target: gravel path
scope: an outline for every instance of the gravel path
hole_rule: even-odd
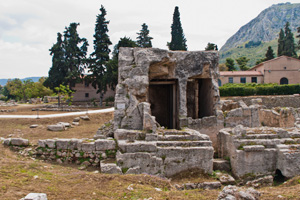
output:
[[[64,113],[56,114],[42,115],[36,116],[38,115],[0,115],[0,118],[30,118],[28,119],[37,118],[49,118],[62,117],[66,116],[81,115],[91,114],[98,113],[102,113],[113,112],[114,110],[114,108],[112,107],[110,108],[98,110],[93,110],[78,112]]]

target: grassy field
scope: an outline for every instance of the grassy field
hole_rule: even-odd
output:
[[[209,200],[216,199],[221,190],[200,190],[178,191],[172,186],[176,183],[215,181],[215,179],[209,175],[193,174],[185,174],[169,179],[164,179],[153,176],[145,175],[109,175],[98,173],[96,168],[89,168],[86,170],[78,170],[78,165],[63,165],[36,160],[32,158],[22,156],[6,147],[0,144],[0,200],[11,200],[23,198],[29,193],[35,192],[40,193],[46,193],[49,200],[70,200],[75,199],[79,200],[100,199],[131,199],[135,200],[140,199],[167,199],[171,200],[188,199],[204,199]],[[104,114],[96,114],[90,115],[91,121],[80,121],[80,125],[62,132],[51,132],[46,130],[46,125],[61,122],[71,122],[74,117],[69,117],[45,119],[0,119],[0,137],[20,137],[28,139],[35,145],[38,139],[55,138],[92,138],[101,125],[113,118],[113,113],[106,113]],[[259,189],[263,194],[261,199],[300,199],[300,177],[297,177],[287,183],[280,186]],[[38,128],[34,129],[28,128],[32,124],[39,124]],[[278,198],[278,194],[284,197]],[[129,185],[133,190],[128,189]],[[163,191],[158,191],[157,187]]]

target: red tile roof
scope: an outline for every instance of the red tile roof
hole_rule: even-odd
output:
[[[263,76],[263,74],[259,71],[220,71],[220,75],[223,76]]]

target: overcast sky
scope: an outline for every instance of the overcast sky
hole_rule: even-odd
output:
[[[188,50],[203,50],[208,42],[216,43],[220,49],[229,37],[236,33],[240,27],[244,25],[254,18],[263,10],[274,4],[283,3],[283,1],[277,0],[174,0],[153,0],[149,1],[143,0],[69,0],[0,0],[0,78],[21,78],[33,76],[47,76],[51,63],[51,57],[49,54],[49,50],[56,41],[57,32],[63,32],[68,25],[73,22],[81,23],[78,29],[79,35],[88,39],[90,45],[89,52],[93,52],[93,38],[96,16],[100,13],[99,9],[103,4],[107,11],[106,18],[110,21],[108,34],[114,46],[120,38],[126,36],[136,40],[136,33],[140,30],[143,23],[147,24],[150,31],[150,35],[154,38],[152,41],[153,47],[167,49],[166,45],[171,39],[170,34],[173,14],[175,6],[179,6],[179,10],[181,15],[181,22],[187,41]],[[300,3],[300,0],[290,0],[291,3]]]

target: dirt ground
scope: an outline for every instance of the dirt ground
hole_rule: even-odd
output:
[[[150,199],[167,199],[171,200],[188,199],[204,199],[209,200],[216,199],[221,190],[197,190],[177,191],[172,185],[176,183],[215,181],[213,176],[197,174],[187,175],[170,179],[164,179],[153,176],[145,175],[109,175],[98,173],[97,169],[79,170],[77,165],[61,165],[54,163],[50,163],[19,155],[19,154],[0,144],[0,200],[6,200],[19,199],[32,192],[41,193],[46,193],[49,200],[70,200],[75,199],[79,200],[100,199]],[[106,113],[102,114],[90,114],[91,121],[80,121],[80,125],[61,132],[52,132],[47,130],[47,125],[59,122],[72,122],[75,116],[58,118],[44,119],[0,119],[0,137],[20,137],[29,139],[32,144],[36,144],[38,139],[57,138],[92,138],[101,125],[113,118],[113,113]],[[274,187],[266,187],[258,190],[263,193],[261,199],[266,199],[270,200],[279,199],[300,199],[300,177],[297,177],[285,184]],[[28,127],[33,124],[39,124],[38,128],[32,129]],[[283,198],[278,198],[280,194]]]

